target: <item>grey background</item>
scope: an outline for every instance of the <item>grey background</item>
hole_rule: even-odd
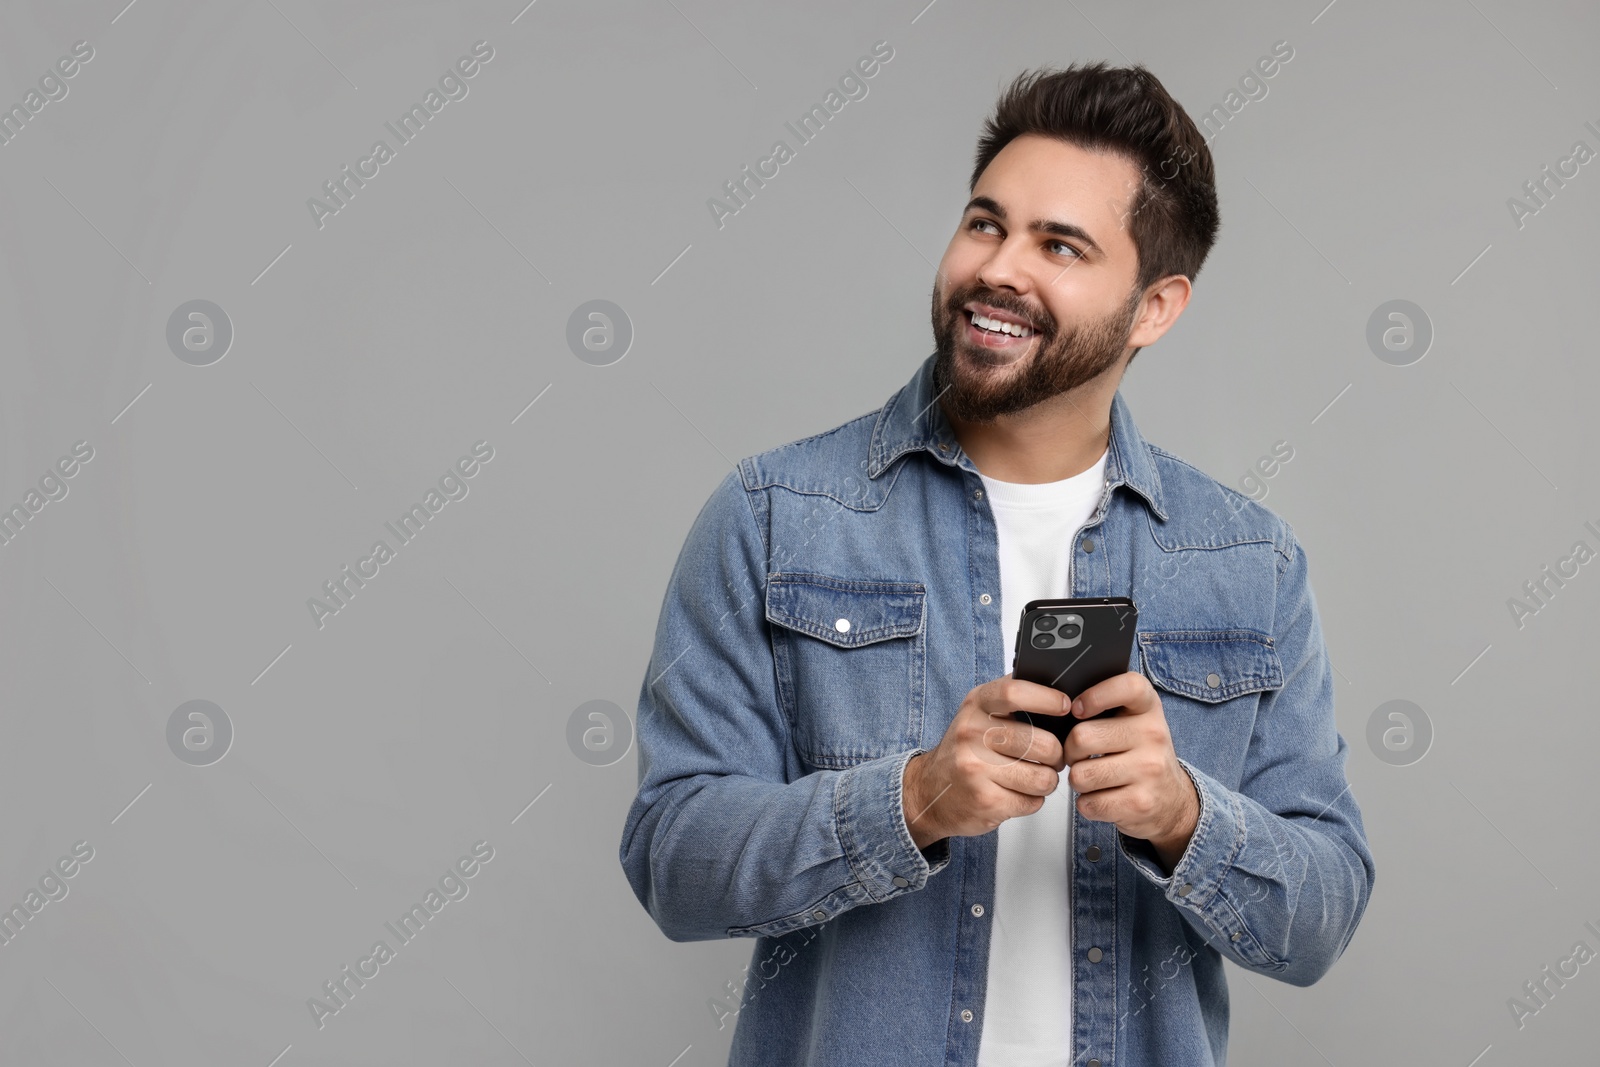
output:
[[[0,102],[9,106],[81,38],[96,55],[0,154],[0,506],[10,508],[80,439],[95,455],[0,554],[4,731],[0,754],[0,903],[9,908],[80,839],[96,854],[0,954],[0,1061],[9,1064],[722,1064],[730,1036],[706,1005],[740,980],[751,942],[669,943],[632,896],[616,859],[637,749],[594,767],[569,748],[569,717],[595,699],[633,711],[665,582],[691,520],[732,461],[878,408],[930,351],[928,289],[960,211],[979,123],[1018,70],[1086,58],[1145,61],[1198,120],[1283,38],[1295,55],[1215,137],[1223,230],[1180,323],[1136,361],[1122,387],[1146,436],[1234,486],[1281,439],[1295,448],[1265,497],[1303,539],[1338,677],[1338,718],[1379,869],[1370,909],[1343,959],[1321,983],[1300,990],[1234,969],[1231,1063],[1593,1063],[1600,963],[1589,965],[1519,1030],[1506,1002],[1599,925],[1592,670],[1600,566],[1588,565],[1519,629],[1506,602],[1600,523],[1592,317],[1600,163],[1590,163],[1519,229],[1505,202],[1600,124],[1596,8],[1578,3],[1268,4],[840,3],[756,6],[708,0],[573,3],[104,2],[7,4],[0,19]],[[305,604],[480,439],[496,450],[469,488],[319,630]],[[306,1004],[480,839],[496,850],[468,887],[320,1030]],[[495,58],[321,230],[305,205],[481,39]],[[894,59],[721,230],[705,203],[770,145],[880,39]],[[1389,299],[1414,300],[1436,330],[1425,359],[1397,368],[1367,348],[1367,318]],[[168,316],[196,298],[224,308],[235,336],[219,363],[191,367],[166,346]],[[594,367],[566,347],[568,315],[596,298],[624,308],[635,336],[621,361]],[[191,699],[224,708],[235,734],[225,759],[193,767],[167,747],[168,717]],[[1395,698],[1416,702],[1435,731],[1426,759],[1394,767],[1365,741],[1372,711]]]

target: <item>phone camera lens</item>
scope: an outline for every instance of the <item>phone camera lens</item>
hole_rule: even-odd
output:
[[[1068,640],[1076,638],[1081,634],[1081,627],[1076,623],[1068,622],[1058,631],[1062,638]]]
[[[1036,630],[1050,630],[1055,627],[1057,620],[1054,616],[1048,615],[1042,615],[1036,621],[1035,626]]]
[[[1050,648],[1054,643],[1054,637],[1048,632],[1034,634],[1031,642],[1035,648]]]

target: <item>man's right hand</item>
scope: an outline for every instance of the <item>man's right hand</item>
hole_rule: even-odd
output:
[[[947,836],[976,836],[994,830],[1007,819],[1036,813],[1058,785],[1066,761],[1062,742],[1045,730],[1010,716],[1014,710],[1056,715],[1069,714],[1070,697],[1051,687],[1016,679],[1009,673],[970,690],[936,749],[915,755],[907,762],[902,789],[904,816],[915,844],[920,850]]]

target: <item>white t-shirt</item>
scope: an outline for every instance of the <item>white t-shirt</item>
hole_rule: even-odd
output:
[[[1072,1043],[1072,967],[1070,883],[1071,837],[1075,798],[1063,770],[1061,783],[1034,815],[1008,819],[998,827],[996,896],[988,913],[993,924],[978,1067],[1069,1067]],[[1070,478],[1050,483],[1028,484],[995,481],[980,474],[997,525],[1005,663],[1009,671],[1023,605],[1034,599],[1070,597],[1069,566],[1075,533],[1092,517],[1104,491],[1104,452],[1094,466]]]

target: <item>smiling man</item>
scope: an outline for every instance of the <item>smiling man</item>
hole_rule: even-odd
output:
[[[720,1027],[737,1016],[730,1064],[1032,1067],[1226,1063],[1229,999],[1222,961],[1301,987],[1317,981],[1343,953],[1366,907],[1375,871],[1335,722],[1331,671],[1303,550],[1283,518],[1144,440],[1117,388],[1130,360],[1177,321],[1219,227],[1212,158],[1191,119],[1147,70],[1095,64],[1021,75],[1002,96],[980,139],[968,202],[935,277],[931,313],[936,350],[882,408],[828,431],[742,460],[701,509],[670,577],[639,702],[639,788],[624,827],[619,859],[640,902],[672,941],[755,937],[750,969],[734,997],[710,1002]],[[1128,596],[1138,607],[1137,639],[1126,673],[1067,696],[1008,674],[1022,607],[1029,599]],[[1065,743],[1012,712],[1077,716]]]

